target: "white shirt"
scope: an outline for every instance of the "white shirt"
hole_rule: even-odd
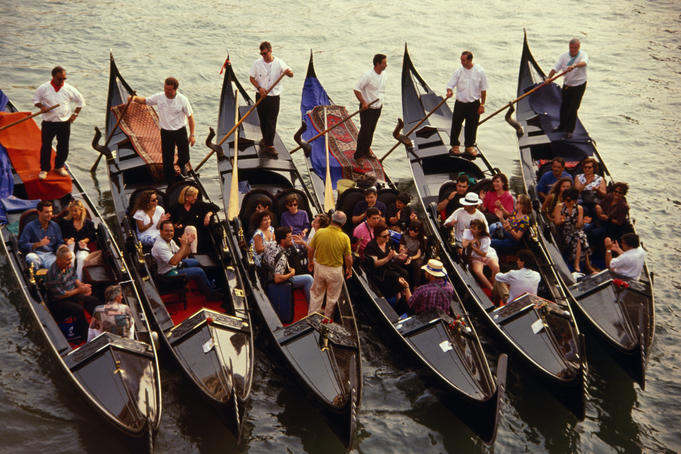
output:
[[[273,86],[273,85],[283,72],[290,68],[283,60],[277,57],[273,57],[273,61],[269,63],[265,62],[263,58],[260,58],[255,61],[250,69],[249,76],[255,79],[259,86],[267,90]],[[269,92],[268,96],[278,96],[282,93],[283,79]]]
[[[461,242],[463,237],[464,230],[469,228],[471,220],[476,219],[482,220],[488,228],[488,223],[483,213],[478,209],[471,215],[462,207],[457,209],[446,219],[444,223],[447,224],[455,219],[457,220],[455,227],[455,237],[456,241]]]
[[[480,239],[480,245],[479,249],[486,254],[485,257],[492,259],[498,259],[496,251],[491,245],[491,240],[489,236],[485,236]],[[472,241],[475,239],[473,234],[470,229],[466,228],[464,231],[462,238],[463,240]],[[477,252],[473,251],[471,255],[473,258],[484,259]]]
[[[538,272],[525,268],[518,270],[512,270],[506,273],[497,273],[495,276],[495,281],[509,284],[509,296],[506,302],[510,302],[525,293],[536,295],[539,283],[541,279],[540,275]]]
[[[178,92],[173,99],[167,98],[164,92],[160,92],[146,98],[146,104],[152,106],[157,106],[159,121],[159,126],[163,129],[171,131],[179,130],[185,126],[187,117],[194,115],[187,97]]]
[[[60,106],[42,115],[44,121],[57,122],[67,121],[72,115],[76,108],[85,106],[84,98],[76,88],[66,83],[56,92],[50,81],[41,85],[36,91],[33,96],[33,105],[40,103],[47,108],[58,104]]]
[[[133,219],[142,221],[146,225],[153,221],[153,224],[148,228],[145,231],[141,232],[136,227],[138,238],[140,240],[145,238],[156,239],[160,237],[160,231],[158,228],[158,223],[161,217],[165,212],[165,211],[162,207],[157,205],[154,213],[152,219],[142,210],[136,211],[133,216]]]
[[[564,85],[572,87],[581,85],[587,81],[587,66],[574,68],[571,72],[566,73],[564,76]],[[559,73],[567,69],[568,63],[572,58],[568,51],[559,57],[553,69],[558,73]],[[572,65],[576,64],[580,62],[584,62],[588,64],[589,60],[587,54],[580,50]]]
[[[151,252],[153,257],[156,261],[158,274],[163,275],[176,268],[176,265],[170,265],[169,262],[172,257],[178,252],[180,248],[172,239],[168,242],[161,238],[155,242]]]
[[[363,74],[354,89],[360,92],[363,98],[367,104],[379,98],[379,101],[368,107],[376,110],[383,106],[387,74],[384,69],[379,75],[373,68]]]
[[[479,65],[475,64],[472,68],[467,69],[462,66],[455,71],[447,84],[447,88],[452,90],[456,87],[455,97],[457,101],[468,103],[474,102],[480,99],[482,91],[487,91],[488,85],[484,69]]]
[[[640,247],[634,248],[625,251],[617,257],[612,259],[609,267],[612,271],[631,279],[638,279],[643,268],[645,257],[645,251]]]

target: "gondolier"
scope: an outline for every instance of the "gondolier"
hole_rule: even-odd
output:
[[[360,103],[360,129],[357,139],[357,147],[354,156],[355,161],[369,156],[370,148],[373,139],[373,135],[382,109],[387,77],[385,70],[387,67],[387,57],[383,54],[376,54],[373,59],[373,68],[366,72],[360,79],[354,89],[354,93]],[[368,104],[377,99],[379,101],[371,105]]]
[[[276,132],[276,126],[280,103],[280,95],[282,91],[282,84],[273,86],[281,74],[285,73],[288,77],[293,77],[293,71],[282,59],[273,56],[271,43],[264,41],[259,46],[261,58],[254,62],[249,73],[251,82],[256,89],[256,103],[262,96],[266,97],[257,107],[258,116],[260,121],[260,126],[263,138],[260,143],[261,150],[274,156],[278,154],[274,146],[274,140]]]
[[[132,100],[137,103],[157,106],[161,135],[162,155],[163,167],[166,178],[171,181],[177,177],[174,168],[175,147],[177,146],[178,164],[182,175],[186,175],[186,165],[190,162],[189,151],[189,145],[194,146],[195,142],[195,123],[191,106],[186,96],[177,92],[179,81],[173,77],[168,77],[164,82],[164,90],[147,98],[139,96],[132,96]],[[189,137],[188,139],[185,123],[189,125]]]
[[[42,140],[39,179],[45,179],[51,167],[51,152],[53,138],[57,138],[57,151],[54,168],[59,175],[68,176],[64,164],[68,156],[69,148],[70,126],[76,119],[85,103],[83,96],[76,88],[65,82],[67,78],[65,69],[59,65],[51,69],[52,80],[41,85],[36,91],[33,97],[33,103],[44,113],[41,128],[41,136]],[[57,108],[50,110],[50,107],[59,104]]]
[[[473,54],[469,51],[464,51],[460,58],[462,67],[456,70],[447,84],[447,98],[453,97],[456,86],[456,100],[453,113],[450,140],[451,147],[450,153],[456,156],[461,155],[459,136],[463,122],[465,121],[464,139],[466,157],[476,157],[478,152],[475,148],[477,129],[480,115],[485,111],[484,107],[488,85],[484,69],[479,65],[473,63]]]
[[[564,76],[564,82],[562,92],[562,97],[560,111],[560,125],[553,131],[564,131],[564,138],[571,138],[576,124],[577,114],[583,96],[585,91],[587,79],[587,71],[586,67],[589,61],[588,55],[584,51],[580,51],[581,44],[579,39],[575,38],[569,42],[569,51],[561,55],[548,76],[550,78],[559,71],[568,71]]]

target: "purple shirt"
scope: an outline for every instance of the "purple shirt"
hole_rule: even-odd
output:
[[[454,297],[454,289],[451,284],[443,279],[429,283],[420,286],[416,288],[408,302],[409,306],[416,314],[431,311],[441,311],[445,312],[449,311],[451,299]]]
[[[309,231],[310,226],[309,219],[307,212],[304,210],[299,209],[295,215],[290,213],[287,209],[281,216],[281,226],[289,226],[292,230],[292,235],[301,234],[304,229],[306,229]]]

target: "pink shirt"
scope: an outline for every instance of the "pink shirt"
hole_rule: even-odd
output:
[[[373,229],[369,227],[367,222],[363,221],[355,227],[352,235],[359,239],[359,250],[362,255],[367,244],[374,238]]]
[[[487,192],[483,201],[483,207],[482,211],[493,213],[496,207],[496,201],[500,200],[502,205],[507,212],[512,212],[514,208],[514,200],[512,196],[509,191],[504,191],[500,197],[493,191],[489,191],[491,192]]]

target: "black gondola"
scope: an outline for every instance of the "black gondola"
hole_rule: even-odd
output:
[[[522,175],[527,192],[535,202],[533,204],[538,224],[538,237],[544,245],[557,268],[559,276],[565,288],[574,298],[575,308],[604,342],[615,358],[643,389],[645,384],[645,370],[654,338],[655,314],[652,277],[646,265],[638,280],[625,279],[606,269],[598,274],[586,276],[578,281],[573,276],[561,252],[561,246],[551,227],[549,220],[540,212],[536,185],[541,175],[539,170],[545,170],[540,164],[557,156],[563,157],[569,166],[574,165],[575,176],[581,161],[589,156],[597,160],[603,172],[603,176],[612,182],[612,178],[598,152],[595,144],[579,120],[571,140],[563,140],[560,132],[553,132],[552,117],[547,111],[558,111],[561,103],[560,86],[553,83],[541,88],[518,103],[517,119],[523,130],[519,138],[519,145]],[[521,96],[545,80],[546,76],[531,54],[525,34],[519,73],[517,93]],[[634,231],[633,225],[628,221],[627,230]]]
[[[331,324],[319,313],[308,315],[304,296],[289,291],[285,298],[294,298],[293,313],[275,310],[253,262],[252,250],[249,250],[250,217],[259,201],[266,200],[277,219],[285,208],[285,198],[295,194],[301,207],[312,217],[322,210],[310,193],[279,136],[275,137],[274,145],[278,153],[278,159],[261,152],[258,142],[261,137],[258,116],[254,111],[238,128],[238,195],[239,213],[227,222],[228,238],[238,255],[239,267],[248,275],[251,294],[276,349],[284,361],[284,366],[295,374],[308,392],[340,421],[333,426],[348,447],[352,444],[356,427],[362,388],[361,350],[354,313],[345,285],[337,306],[336,314]],[[221,95],[217,137],[221,139],[252,106],[253,102],[234,74],[231,64],[227,64]],[[223,200],[228,211],[232,186],[234,147],[234,136],[230,137],[224,148],[210,143],[214,134],[212,130],[206,142],[217,154]],[[241,97],[236,115],[236,92]]]
[[[504,392],[506,375],[506,355],[502,355],[498,362],[496,383],[491,372],[478,337],[458,296],[451,303],[451,314],[457,314],[464,325],[445,314],[425,313],[402,319],[369,278],[359,259],[355,260],[354,283],[362,295],[362,301],[370,301],[374,319],[390,337],[385,339],[388,346],[395,340],[414,360],[419,370],[432,381],[464,421],[488,444],[494,441],[498,424],[500,401]],[[316,75],[311,53],[303,90],[301,110],[306,120],[312,117],[307,110],[333,105]],[[364,192],[356,187],[343,191],[338,199],[336,208],[345,211],[350,220],[354,204],[364,197]],[[388,206],[395,201],[398,190],[386,175],[386,181],[380,182],[384,187],[379,190],[377,198]],[[324,178],[312,170],[311,177],[318,200],[324,196]],[[324,153],[324,146],[306,156],[309,169],[315,169],[312,160],[315,153]],[[439,244],[432,244],[430,258],[439,257]],[[355,128],[353,123],[337,134],[347,138],[347,131]],[[311,129],[304,134],[311,137],[318,131]],[[348,114],[344,111],[334,110],[333,115]],[[323,162],[323,157],[317,157]]]
[[[54,359],[85,400],[104,418],[124,433],[135,437],[148,436],[149,444],[153,447],[153,435],[159,426],[162,408],[160,375],[153,333],[150,329],[137,289],[129,274],[122,255],[102,217],[73,174],[39,180],[37,167],[16,169],[13,164],[2,177],[11,179],[2,184],[3,191],[8,190],[10,194],[4,193],[2,211],[6,215],[1,224],[3,249],[21,290],[22,302],[29,310]],[[24,225],[37,217],[36,198],[53,199],[55,218],[65,213],[70,202],[75,200],[83,203],[89,218],[94,223],[96,250],[101,251],[101,261],[86,263],[83,269],[83,281],[92,285],[93,294],[103,301],[103,292],[108,285],[117,284],[121,286],[125,303],[129,306],[134,322],[134,338],[126,338],[106,332],[85,343],[85,332],[75,337],[64,320],[55,320],[47,307],[46,269],[37,270],[26,264],[25,255],[19,247],[19,236]],[[40,131],[33,120],[27,120],[24,124],[3,132],[4,137],[14,134],[23,134],[21,142],[32,140],[37,145],[29,150],[15,150],[14,153],[29,152],[39,156]],[[13,113],[18,111],[0,90],[0,111]],[[20,166],[26,166],[28,161],[15,154]],[[9,156],[2,148],[3,162]]]
[[[221,409],[235,433],[239,435],[252,383],[254,360],[254,351],[251,320],[241,276],[233,261],[222,223],[215,214],[204,233],[209,237],[209,249],[195,256],[207,272],[227,294],[222,302],[209,301],[202,295],[188,289],[186,277],[180,275],[171,277],[159,275],[156,271],[156,264],[148,249],[143,247],[137,238],[131,211],[135,198],[143,191],[153,189],[166,204],[167,212],[176,203],[181,190],[189,184],[199,190],[199,198],[209,202],[208,196],[195,172],[190,169],[188,177],[169,185],[158,181],[157,166],[152,167],[142,157],[121,128],[116,128],[117,121],[112,108],[124,104],[133,90],[121,76],[111,55],[110,79],[107,102],[106,129],[107,136],[115,129],[111,142],[114,153],[95,144],[100,139],[96,134],[93,146],[107,155],[107,167],[117,222],[121,227],[128,260],[136,280],[144,295],[148,310],[159,329],[164,343],[187,377],[207,400]],[[123,117],[127,121],[135,107],[152,108],[133,103]],[[152,126],[152,135],[158,134],[158,126]]]
[[[473,304],[510,350],[538,374],[560,400],[580,418],[584,418],[586,364],[582,336],[579,331],[565,295],[540,243],[534,238],[535,230],[531,228],[525,239],[525,244],[535,255],[542,281],[539,291],[540,298],[527,294],[498,309],[468,269],[463,259],[448,238],[448,233],[441,223],[435,208],[447,186],[451,187],[460,173],[478,180],[498,173],[479,150],[479,157],[485,164],[483,170],[472,161],[449,155],[449,139],[452,111],[445,103],[408,137],[413,143],[406,147],[417,190],[427,212],[427,218],[435,235],[444,247],[443,257],[458,279],[458,288],[464,298],[464,303]],[[405,46],[402,74],[402,105],[406,132],[412,128],[440,103],[442,97],[433,92],[416,70]]]

